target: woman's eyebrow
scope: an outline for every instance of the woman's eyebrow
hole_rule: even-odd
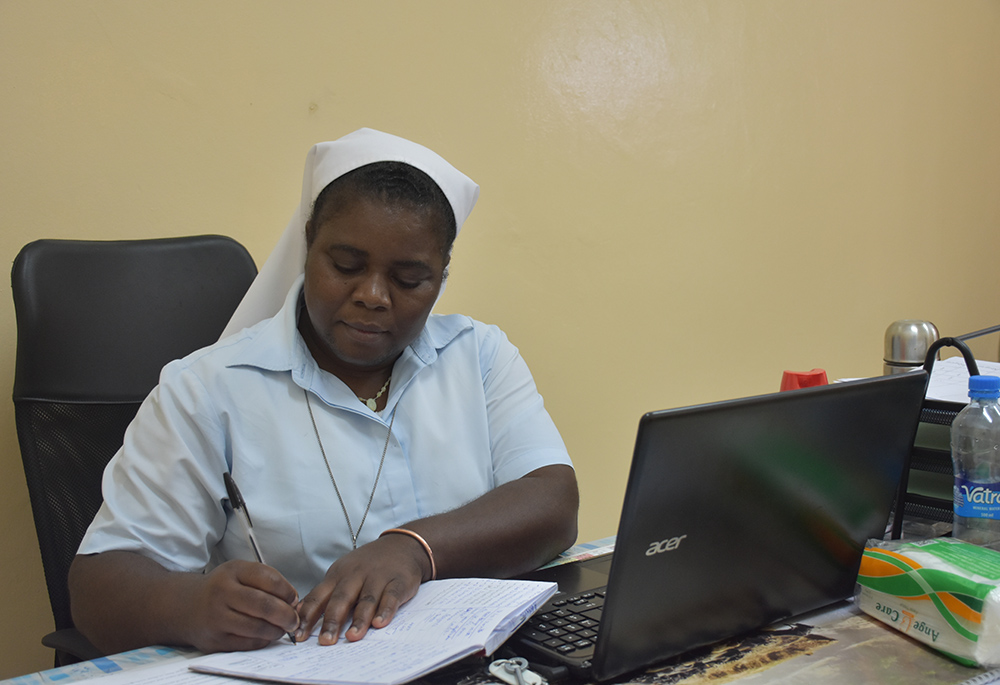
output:
[[[393,265],[398,268],[416,268],[430,270],[431,268],[429,264],[421,260],[398,260],[393,262]]]
[[[342,244],[333,244],[328,247],[328,251],[340,251],[347,252],[353,255],[363,257],[368,255],[367,251],[358,248],[350,245]]]
[[[397,268],[421,269],[430,271],[431,267],[429,263],[425,261],[416,259],[393,260],[392,265]],[[329,246],[328,251],[340,251],[348,253],[354,256],[365,258],[368,257],[368,252],[354,246],[346,244],[334,244]]]

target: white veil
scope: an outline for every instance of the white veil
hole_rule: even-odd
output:
[[[396,136],[366,128],[358,130],[335,141],[316,144],[308,152],[304,171],[301,200],[287,227],[230,320],[221,337],[225,337],[273,316],[279,311],[290,288],[303,270],[306,251],[304,230],[316,197],[329,183],[346,173],[367,164],[383,161],[404,162],[423,171],[437,183],[452,206],[458,231],[476,204],[480,187],[434,152],[420,145]]]

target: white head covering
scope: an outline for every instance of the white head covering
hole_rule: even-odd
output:
[[[386,161],[404,162],[424,172],[437,183],[448,200],[455,214],[456,230],[460,230],[478,198],[479,186],[431,150],[402,138],[364,127],[335,141],[316,144],[310,150],[306,159],[300,203],[290,222],[236,310],[221,337],[225,337],[273,316],[279,311],[291,286],[303,272],[306,253],[305,228],[317,196],[329,183],[350,171],[371,163]]]

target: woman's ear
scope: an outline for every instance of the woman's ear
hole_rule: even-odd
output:
[[[312,219],[308,219],[305,225],[305,239],[307,248],[311,245],[315,237]]]

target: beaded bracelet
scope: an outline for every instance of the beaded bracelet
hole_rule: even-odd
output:
[[[380,534],[380,538],[388,534],[402,534],[410,536],[414,539],[421,545],[428,556],[431,568],[431,580],[436,580],[436,566],[434,556],[431,548],[424,538],[415,532],[404,528],[394,528],[386,530]]]

